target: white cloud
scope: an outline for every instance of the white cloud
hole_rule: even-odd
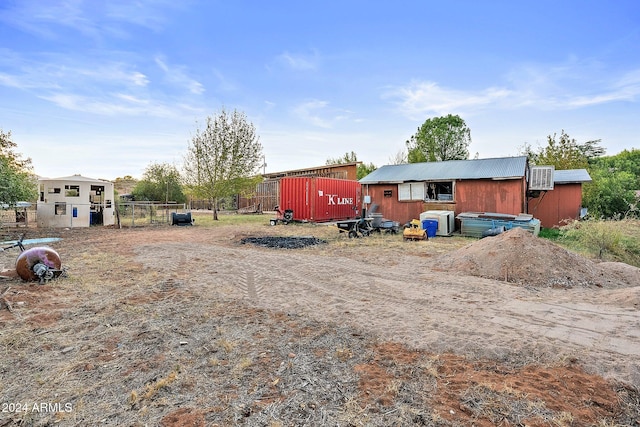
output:
[[[331,127],[329,122],[321,117],[319,113],[328,105],[327,101],[313,100],[298,105],[293,110],[294,114],[300,119],[315,126],[325,128],[329,128]]]
[[[338,123],[344,122],[350,119],[352,113],[348,110],[332,108],[329,106],[329,102],[320,100],[311,100],[298,105],[293,108],[293,114],[300,120],[313,126],[314,126],[326,129],[334,128]]]
[[[98,58],[91,61],[84,59],[74,58],[67,55],[48,54],[28,59],[14,52],[9,62],[0,57],[0,62],[6,70],[0,74],[0,85],[24,89],[30,89],[75,88],[79,91],[86,92],[107,85],[127,87],[146,87],[149,82],[147,76],[130,65],[120,61],[110,60],[103,62]]]
[[[442,115],[451,113],[455,114],[460,111],[466,111],[500,102],[514,95],[506,88],[489,88],[479,91],[465,91],[441,87],[437,83],[428,81],[424,82],[415,81],[406,86],[393,89],[386,93],[384,98],[398,98],[398,105],[401,110],[412,119],[420,118],[433,113]]]
[[[296,54],[292,54],[288,52],[284,52],[277,57],[277,62],[283,64],[289,68],[300,71],[315,70],[318,64],[318,57],[316,53],[310,55]]]
[[[413,81],[406,85],[392,88],[382,95],[383,99],[395,100],[399,111],[411,119],[421,119],[426,115],[465,114],[469,115],[486,110],[511,110],[527,107],[547,111],[574,109],[621,101],[634,102],[640,94],[640,70],[635,70],[620,77],[610,76],[597,65],[588,66],[571,61],[555,66],[528,65],[515,68],[507,74],[506,80],[502,86],[495,86],[477,90],[464,90],[445,87],[434,81]]]
[[[70,93],[59,92],[39,97],[53,103],[59,107],[68,110],[105,116],[145,116],[167,118],[175,120],[190,121],[195,113],[201,113],[201,109],[186,104],[167,102],[136,97],[129,94],[117,93],[99,97],[86,96]]]
[[[591,96],[577,96],[568,100],[568,104],[573,107],[582,107],[618,101],[627,101],[632,102],[636,100],[640,94],[640,70],[635,70],[625,74],[616,81],[612,82],[609,88],[602,90],[602,92]]]
[[[190,93],[199,95],[203,93],[205,90],[204,86],[196,80],[188,76],[186,72],[186,67],[180,66],[172,66],[170,67],[162,56],[156,56],[155,61],[160,69],[165,72],[165,77],[167,81],[173,84],[187,88]]]
[[[136,0],[138,1],[125,0],[115,1],[113,0],[105,5],[105,14],[109,19],[121,22],[126,22],[156,31],[161,31],[167,20],[167,16],[172,14],[175,9],[189,7],[190,2],[184,1],[177,2],[172,0]],[[166,13],[162,14],[158,11],[165,11]]]
[[[227,92],[234,91],[236,88],[235,84],[234,84],[228,79],[226,77],[223,73],[216,69],[213,70],[213,75],[215,76],[219,83],[217,87],[219,90]]]
[[[36,0],[21,0],[3,8],[3,13],[0,17],[1,22],[46,39],[54,40],[60,37],[60,26],[79,33],[84,37],[95,39],[114,36],[125,39],[131,37],[132,25],[158,32],[162,30],[167,20],[176,9],[188,7],[185,1],[176,2],[169,0],[138,0],[134,2],[129,0],[111,0],[107,2],[102,2],[79,0],[69,0],[52,2]]]
[[[139,72],[133,72],[130,76],[132,82],[137,86],[145,86],[147,85],[149,81],[145,75]]]
[[[16,76],[11,75],[4,73],[0,73],[0,85],[10,87],[17,88],[21,88],[25,87],[24,83],[20,81],[20,78]]]

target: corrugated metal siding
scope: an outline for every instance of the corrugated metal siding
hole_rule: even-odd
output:
[[[567,183],[573,183],[592,182],[591,178],[586,169],[576,169],[572,170],[555,170],[554,175],[554,183],[558,184]]]
[[[321,177],[339,179],[356,180],[357,174],[357,166],[362,162],[352,162],[352,163],[332,165],[327,165],[316,167],[268,173],[263,174],[263,178],[270,180],[271,179],[278,179],[286,177]]]
[[[321,222],[326,221],[352,219],[356,218],[361,212],[361,186],[357,181],[310,177],[289,177],[280,179],[280,210],[293,210],[293,220],[300,221]]]
[[[474,213],[461,213],[457,218],[461,224],[460,232],[464,236],[482,238],[484,232],[493,228],[503,227],[507,230],[517,227],[522,228],[532,233],[533,235],[538,236],[540,229],[540,222],[538,219],[518,220],[514,218],[490,218],[474,217]]]
[[[542,227],[549,228],[564,225],[567,219],[578,219],[582,202],[582,184],[566,184],[556,185],[553,190],[548,192],[540,197],[528,200],[528,213],[532,215],[536,218],[540,219]]]
[[[385,185],[371,185],[363,187],[363,195],[371,195],[371,202],[378,205],[376,212],[382,214],[384,218],[404,224],[413,219],[418,219],[424,210],[422,201],[402,202],[398,202],[398,186],[393,184],[387,184]],[[390,191],[391,197],[385,197],[385,191]]]
[[[329,165],[305,169],[294,170],[264,174],[264,182],[257,184],[254,195],[244,197],[239,197],[238,208],[242,208],[260,205],[261,211],[272,211],[280,203],[279,190],[279,180],[285,177],[319,177],[351,180],[356,181],[358,161],[353,163],[336,165]],[[210,204],[207,200],[203,202],[210,208]]]
[[[525,178],[498,181],[488,180],[480,180],[458,181],[455,184],[454,202],[445,202],[441,203],[432,201],[428,202],[419,201],[405,202],[398,201],[398,184],[375,184],[365,185],[363,191],[371,196],[371,202],[378,205],[378,211],[386,218],[403,224],[415,218],[419,218],[421,213],[427,210],[441,209],[452,210],[457,214],[467,211],[473,211],[500,212],[515,215],[522,213],[526,208],[524,195]],[[384,197],[385,190],[391,192],[391,197]]]
[[[312,210],[310,195],[311,185],[311,179],[304,177],[288,177],[280,180],[280,202],[279,206],[282,211],[287,210],[293,210],[294,214],[294,220],[312,220],[311,210]]]
[[[350,219],[357,217],[361,210],[361,185],[357,181],[349,180],[338,180],[326,178],[315,178],[315,191],[313,195],[316,197],[315,204],[315,221],[326,221]]]
[[[462,160],[391,165],[383,166],[360,180],[361,184],[378,183],[393,183],[411,181],[446,180],[467,179],[499,179],[525,177],[527,162],[527,156],[513,157],[486,159]]]
[[[480,212],[496,212],[516,215],[525,211],[525,203],[523,187],[524,183],[524,178],[520,179],[497,181],[484,180],[462,181],[456,182],[455,198],[456,204],[455,210],[457,215],[461,212],[471,211]]]

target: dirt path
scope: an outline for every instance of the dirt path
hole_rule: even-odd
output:
[[[640,425],[640,286],[633,286],[639,270],[611,264],[609,271],[550,247],[535,249],[540,241],[467,241],[456,238],[405,243],[395,235],[351,240],[326,227],[251,227],[153,227],[142,229],[104,229],[38,230],[29,237],[63,237],[54,247],[61,255],[67,276],[47,285],[26,284],[7,273],[0,286],[0,426],[157,425],[165,427],[246,425],[253,426],[316,425],[377,426],[399,425],[460,426],[528,425],[537,426]],[[242,243],[244,237],[311,236],[329,242],[299,249],[273,249]],[[510,264],[509,282],[485,277],[501,273],[509,255],[524,244],[531,262]],[[531,275],[550,263],[562,273],[559,287],[539,285],[549,282],[549,275]],[[0,252],[0,267],[10,267],[18,253]],[[33,410],[43,403],[56,411]],[[16,411],[19,402],[28,404],[28,410]]]
[[[640,313],[637,308],[611,303],[620,290],[574,288],[570,289],[528,288],[493,280],[431,271],[424,266],[425,258],[412,256],[365,261],[308,251],[301,252],[264,249],[249,246],[165,244],[140,245],[136,249],[138,260],[150,268],[161,269],[168,259],[185,261],[179,268],[193,271],[195,266],[186,262],[194,253],[211,254],[203,273],[193,279],[193,286],[198,286],[205,296],[207,292],[222,293],[231,298],[241,298],[257,307],[304,315],[320,321],[336,321],[372,332],[384,340],[399,341],[413,348],[437,352],[450,351],[471,356],[503,359],[518,354],[522,364],[568,358],[576,360],[595,373],[640,385]]]

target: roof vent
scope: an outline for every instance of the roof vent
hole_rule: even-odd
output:
[[[531,166],[530,169],[529,186],[529,190],[554,190],[554,166]]]

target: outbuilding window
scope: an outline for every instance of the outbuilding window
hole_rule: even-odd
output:
[[[434,201],[454,201],[454,185],[453,181],[445,181],[437,182],[426,182],[426,195],[425,200]]]
[[[80,194],[79,189],[79,185],[65,185],[65,196],[68,197],[79,197]]]
[[[66,215],[66,203],[64,202],[55,202],[55,215]]]
[[[410,201],[425,200],[425,187],[424,183],[420,182],[416,182],[412,183],[404,183],[398,185],[398,201]]]

